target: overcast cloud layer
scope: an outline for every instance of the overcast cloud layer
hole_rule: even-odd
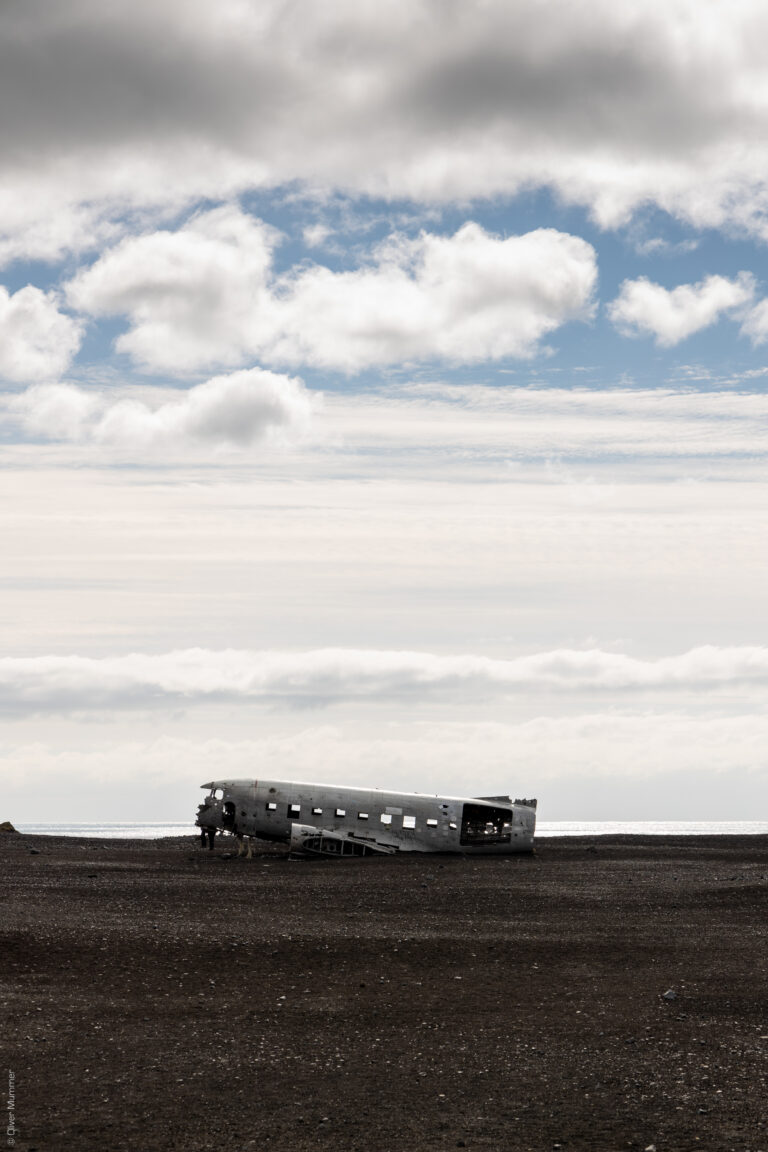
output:
[[[765,72],[768,16],[761,3],[671,0],[663,5],[609,0],[466,4],[400,0],[385,7],[342,0],[331,5],[225,0],[214,8],[197,0],[141,0],[126,7],[76,0],[53,9],[41,0],[4,6],[0,20],[0,82],[4,252],[42,256],[91,245],[125,209],[176,207],[200,197],[223,197],[251,187],[306,181],[311,186],[440,201],[514,193],[531,184],[550,185],[566,199],[587,205],[604,225],[613,226],[649,200],[700,227],[732,224],[762,233],[768,200]]]

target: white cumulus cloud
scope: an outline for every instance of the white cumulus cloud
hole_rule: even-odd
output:
[[[533,355],[542,337],[567,321],[589,317],[597,274],[594,249],[580,238],[547,228],[503,239],[488,233],[476,223],[468,222],[451,237],[423,233],[415,239],[392,238],[377,249],[374,264],[351,272],[336,273],[314,265],[293,278],[283,298],[282,322],[268,354],[278,362],[315,364],[351,370],[395,361],[434,358],[463,363]]]
[[[274,231],[233,206],[198,215],[175,233],[163,231],[123,241],[70,281],[66,291],[71,305],[92,315],[123,314],[131,324],[116,346],[149,371],[183,373],[217,365],[235,365],[255,356],[272,364],[306,364],[348,371],[410,359],[438,359],[466,363],[533,354],[544,336],[565,322],[590,316],[597,272],[594,248],[579,238],[547,228],[502,240],[469,221],[451,237],[423,233],[415,239],[392,236],[375,250],[368,263],[354,271],[336,272],[319,265],[301,266],[277,278],[272,273],[272,251],[278,239]]]
[[[265,440],[274,443],[288,442],[306,433],[318,402],[299,380],[259,369],[250,369],[212,378],[154,407],[138,398],[90,392],[67,384],[38,385],[13,399],[9,407],[21,418],[28,433],[47,439],[87,442],[126,449],[181,448],[196,446],[245,448]]]
[[[256,351],[274,329],[273,304],[267,282],[277,232],[234,208],[224,207],[196,215],[178,232],[163,231],[127,239],[105,253],[92,267],[81,270],[67,287],[67,296],[73,307],[94,316],[121,314],[130,318],[130,329],[117,340],[117,348],[151,371],[181,373],[217,366],[235,366]]]
[[[79,348],[82,336],[82,322],[60,312],[55,294],[29,285],[11,294],[0,284],[0,376],[14,382],[29,382],[59,377],[68,367]]]
[[[748,312],[741,327],[741,333],[749,337],[753,345],[758,346],[764,344],[768,338],[768,299],[763,299]]]
[[[698,283],[681,285],[670,290],[645,278],[623,282],[619,295],[609,306],[608,311],[611,322],[625,335],[653,335],[659,345],[669,347],[677,344],[689,336],[715,323],[723,316],[750,303],[754,295],[755,283],[751,273],[741,272],[734,280],[717,275],[710,275]]]

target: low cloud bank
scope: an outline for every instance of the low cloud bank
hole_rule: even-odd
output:
[[[0,748],[0,764],[8,812],[15,821],[189,820],[190,827],[201,795],[197,786],[213,778],[280,778],[459,795],[507,793],[539,796],[539,821],[571,818],[652,820],[749,819],[761,813],[767,773],[768,717],[758,714],[718,717],[654,711],[632,716],[593,712],[575,716],[538,718],[520,723],[366,724],[363,732],[320,723],[241,739],[201,733],[195,738],[167,735],[145,740],[128,735],[123,727],[83,726],[74,747],[62,747],[60,742],[25,740]]]
[[[279,443],[294,440],[307,432],[319,399],[308,392],[300,380],[253,368],[213,378],[154,408],[137,398],[113,398],[102,392],[92,392],[65,384],[39,385],[31,388],[8,404],[30,436],[53,440],[89,443],[121,449],[180,449],[198,447],[247,448],[263,442]]]
[[[189,649],[159,655],[139,654],[100,659],[74,656],[49,656],[0,659],[0,696],[4,713],[85,711],[161,707],[209,701],[256,702],[319,706],[351,700],[411,700],[492,699],[533,691],[714,691],[732,686],[765,687],[768,682],[768,648],[746,646],[729,648],[701,647],[677,656],[648,661],[599,650],[556,650],[504,661],[475,655],[443,656],[420,652],[342,649],[324,649],[298,653]]]
[[[564,389],[489,388],[482,385],[419,384],[362,393],[333,392],[322,395],[305,389],[299,380],[265,371],[249,370],[219,377],[189,390],[122,386],[98,391],[66,385],[38,385],[21,394],[0,396],[0,433],[18,439],[19,424],[27,441],[69,443],[89,454],[100,446],[150,455],[153,444],[170,461],[175,447],[181,455],[280,442],[320,445],[325,458],[330,451],[338,463],[355,458],[358,477],[364,453],[368,470],[374,458],[390,480],[393,468],[438,462],[440,480],[447,480],[444,452],[474,461],[547,461],[547,481],[567,480],[561,463],[575,456],[584,461],[708,459],[761,462],[768,446],[768,395],[733,390],[745,382],[736,378],[728,391],[692,392],[672,389],[583,391]]]

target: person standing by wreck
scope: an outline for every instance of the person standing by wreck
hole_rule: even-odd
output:
[[[209,850],[213,851],[216,831],[216,826],[204,823],[204,817],[210,806],[208,798],[198,807],[198,814],[196,822],[200,828],[200,837],[201,849],[205,849],[207,840]]]

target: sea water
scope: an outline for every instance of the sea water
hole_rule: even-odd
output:
[[[768,821],[537,821],[536,832],[538,836],[657,835],[768,835]],[[21,833],[101,839],[148,839],[199,835],[199,831],[190,820],[178,822],[62,823],[20,823],[15,825]]]
[[[695,835],[768,835],[768,821],[554,821],[536,821],[536,833],[541,836],[637,835],[645,836],[660,835],[666,836]]]
[[[99,839],[148,839],[194,835],[199,835],[199,829],[195,828],[193,821],[188,820],[181,822],[158,822],[154,823],[140,822],[70,823],[26,823],[22,822],[14,824],[19,832],[30,834],[94,838]]]

